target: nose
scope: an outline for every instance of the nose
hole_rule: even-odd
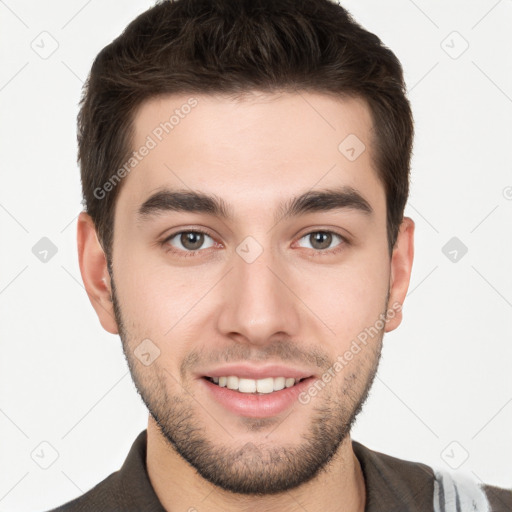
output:
[[[264,345],[276,340],[276,337],[289,337],[296,338],[301,329],[300,300],[294,291],[293,278],[291,274],[270,249],[265,249],[255,260],[245,259],[236,252],[233,256],[233,267],[224,280],[223,301],[218,319],[218,328],[222,334],[238,341],[253,345]]]

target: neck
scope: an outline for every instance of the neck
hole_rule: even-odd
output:
[[[359,463],[353,451],[350,435],[345,438],[329,465],[312,480],[294,489],[280,494],[264,496],[248,496],[231,493],[219,488],[202,478],[173,448],[162,435],[152,417],[150,415],[147,432],[147,457],[146,461],[149,478],[159,500],[167,511],[181,510],[219,512],[239,511],[250,512],[285,512],[303,509],[309,512],[365,512],[365,486],[364,477]]]

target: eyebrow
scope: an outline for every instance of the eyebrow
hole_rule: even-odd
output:
[[[226,220],[234,219],[233,211],[225,201],[217,196],[189,190],[177,190],[161,189],[150,196],[137,210],[137,216],[139,220],[144,221],[169,211],[180,212],[203,213]],[[354,188],[347,186],[337,188],[309,191],[288,200],[278,206],[274,221],[278,222],[284,218],[295,217],[308,213],[337,210],[354,210],[369,216],[373,216],[373,210],[368,201]]]

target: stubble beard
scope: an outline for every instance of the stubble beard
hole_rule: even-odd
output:
[[[295,488],[311,480],[321,472],[328,469],[330,462],[349,433],[368,396],[377,372],[382,348],[383,331],[354,358],[344,371],[338,375],[307,405],[296,403],[293,407],[312,407],[308,426],[304,426],[300,444],[273,445],[268,442],[249,442],[236,448],[236,438],[228,433],[232,425],[215,425],[227,431],[228,443],[215,443],[208,437],[209,425],[200,417],[203,410],[187,389],[155,362],[149,367],[142,368],[140,362],[132,355],[136,340],[130,340],[126,330],[112,275],[111,278],[113,307],[124,352],[136,389],[169,446],[194,468],[203,478],[223,490],[244,495],[269,495],[281,493]],[[286,417],[282,420],[274,419],[240,418],[249,431],[261,431],[265,429],[278,433],[279,421],[287,422]],[[172,382],[176,391],[170,392],[165,382]],[[202,414],[208,421],[215,422],[209,414]],[[335,387],[342,380],[342,386]]]

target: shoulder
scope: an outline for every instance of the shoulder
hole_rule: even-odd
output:
[[[405,510],[425,511],[429,510],[481,512],[512,512],[512,490],[496,487],[478,482],[469,474],[462,472],[451,472],[429,466],[425,464],[401,459],[369,449],[353,440],[353,449],[361,465],[368,487],[367,491],[370,503],[377,502],[385,497],[386,503],[406,504]]]
[[[490,512],[508,512],[512,511],[512,489],[506,489],[484,484],[482,487],[486,495],[490,505]]]
[[[353,450],[361,466],[366,484],[367,510],[374,511],[387,511],[432,512],[432,505],[435,477],[433,469],[423,463],[405,460],[373,450],[355,441],[352,441]]]
[[[165,512],[152,488],[147,472],[146,457],[147,430],[143,430],[136,438],[121,468],[110,475],[84,494],[48,512],[89,512],[95,510],[103,510],[111,512],[138,510],[143,510],[149,512]]]
[[[143,510],[146,512],[165,512],[159,501],[153,492],[149,492],[143,480],[136,481],[132,481],[126,477],[125,471],[120,470],[113,473],[84,494],[56,508],[52,509],[46,512],[83,512],[100,511],[117,512],[138,511]]]
[[[84,494],[62,505],[47,512],[83,512],[93,510],[119,510],[121,509],[111,508],[116,499],[115,497],[120,495],[121,491],[118,474],[120,472],[116,471]]]

